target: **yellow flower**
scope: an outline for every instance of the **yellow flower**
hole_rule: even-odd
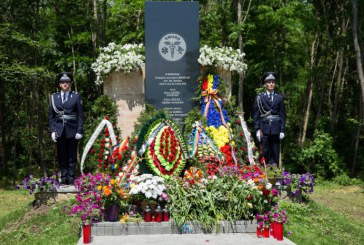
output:
[[[228,130],[225,126],[221,125],[217,130],[214,126],[207,127],[206,130],[209,131],[210,135],[212,135],[212,138],[216,145],[220,148],[225,145],[229,142],[229,134]]]
[[[99,191],[103,188],[100,184],[97,188]]]
[[[121,217],[120,221],[121,223],[125,223],[128,219],[128,215],[126,214],[125,214]]]
[[[135,185],[135,183],[131,183],[133,184],[130,184],[130,188],[133,188]]]
[[[247,203],[247,205],[249,208],[253,208],[253,207],[252,203]]]
[[[208,90],[211,91],[213,86],[213,75],[209,74],[208,77]]]
[[[113,185],[115,185],[117,181],[115,179],[111,179],[113,180],[110,180],[110,184]]]

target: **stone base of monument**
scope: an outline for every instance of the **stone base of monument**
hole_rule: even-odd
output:
[[[172,221],[169,222],[141,222],[137,223],[133,222],[122,223],[118,222],[101,222],[92,224],[92,236],[109,236],[132,235],[145,235],[168,234],[201,234],[212,233],[216,234],[233,233],[255,233],[257,224],[253,221],[245,221],[227,222],[219,221],[217,228],[213,227],[209,232],[203,229],[199,222],[192,222],[183,225],[179,227]]]
[[[34,203],[36,204],[40,204],[51,205],[56,203],[65,201],[70,200],[70,199],[75,197],[78,191],[77,191],[73,185],[70,185],[66,186],[62,186],[57,189],[57,191],[51,192],[39,192],[35,193],[35,199]]]

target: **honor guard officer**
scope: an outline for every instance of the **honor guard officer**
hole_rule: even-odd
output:
[[[282,95],[275,92],[275,84],[277,77],[276,73],[272,72],[266,72],[262,78],[262,83],[264,84],[266,91],[259,94],[256,98],[253,109],[253,118],[254,128],[258,141],[261,142],[262,148],[262,153],[267,163],[274,163],[279,164],[280,142],[284,137],[286,116],[284,103]]]
[[[75,166],[77,158],[77,150],[78,140],[82,138],[83,130],[83,124],[84,120],[83,115],[83,108],[80,95],[75,92],[71,91],[71,85],[73,82],[73,77],[71,73],[67,72],[63,72],[57,75],[58,84],[60,88],[60,92],[52,94],[50,100],[49,118],[51,135],[52,140],[57,144],[57,156],[61,173],[61,184],[65,185],[69,184],[73,185],[75,178]]]

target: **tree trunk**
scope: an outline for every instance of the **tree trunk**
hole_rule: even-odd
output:
[[[360,136],[361,128],[362,123],[363,125],[364,119],[364,111],[363,113],[364,105],[364,76],[362,60],[361,51],[359,43],[358,34],[358,9],[357,2],[356,0],[352,0],[353,17],[352,22],[352,29],[353,39],[356,57],[356,62],[358,78],[360,84],[361,90],[361,97],[360,95],[361,100],[360,109],[359,107],[360,113],[359,125],[358,127],[357,136]],[[355,172],[356,164],[357,149],[355,149],[354,153],[354,157],[353,164],[351,172],[352,176]],[[357,137],[356,147],[358,147],[359,143],[359,137]]]
[[[243,73],[239,73],[238,90],[238,106],[239,106],[242,111],[243,109],[243,89],[244,79],[244,75]],[[237,3],[237,23],[239,27],[241,26],[242,22],[242,12],[241,3],[239,0]],[[243,39],[241,30],[239,30],[238,45],[239,48],[242,53],[243,51]]]
[[[99,22],[98,13],[98,9],[97,0],[92,0],[93,8],[93,26],[91,35],[92,39],[93,50],[95,58],[97,55],[97,48],[98,30]]]
[[[72,71],[73,78],[73,82],[75,91],[77,92],[77,88],[76,75],[76,67],[75,56],[75,52],[73,43],[72,42],[71,48],[73,60],[72,62],[73,64],[73,73]],[[69,39],[71,39],[73,35],[73,29],[74,28],[70,27],[70,32],[68,32]]]
[[[306,89],[306,94],[305,98],[307,98],[304,112],[304,116],[303,120],[301,137],[299,137],[299,144],[303,144],[305,141],[307,130],[310,114],[312,100],[313,92],[314,75],[313,74],[315,66],[316,61],[318,57],[315,56],[319,41],[319,38],[317,32],[311,46],[311,65],[310,69],[311,73],[309,78],[308,81]]]
[[[244,0],[243,5],[242,5],[240,0],[237,0],[237,23],[239,27],[238,47],[243,54],[244,50],[244,47],[242,31],[240,29],[241,27],[245,22],[249,13],[251,5],[252,0],[249,0],[247,8],[244,18],[242,18],[242,12],[244,8],[245,2]],[[239,73],[238,90],[238,106],[239,106],[242,111],[244,107],[243,104],[243,98],[244,100],[243,91],[245,74],[242,72],[243,73]],[[244,57],[243,60],[241,61],[244,61]]]
[[[0,145],[1,143],[0,150],[0,158],[1,172],[5,173],[5,172],[7,168],[7,158],[8,160],[7,154],[8,156],[6,149],[5,151],[6,143],[6,136],[5,131],[6,133],[5,123],[5,119],[4,115],[5,111],[5,82],[1,76],[0,77],[0,134],[1,140]]]

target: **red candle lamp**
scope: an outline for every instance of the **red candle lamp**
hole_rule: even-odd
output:
[[[162,210],[160,206],[158,205],[155,211],[155,218],[156,222],[162,222],[163,217],[162,216]]]
[[[144,210],[144,221],[147,222],[151,222],[152,219],[151,210],[148,205],[147,207],[146,205],[146,208]]]
[[[83,243],[85,244],[89,244],[91,241],[91,223],[89,222],[85,222],[83,225]]]
[[[168,209],[168,208],[167,204],[163,210],[163,221],[168,222],[169,221],[170,213]]]

